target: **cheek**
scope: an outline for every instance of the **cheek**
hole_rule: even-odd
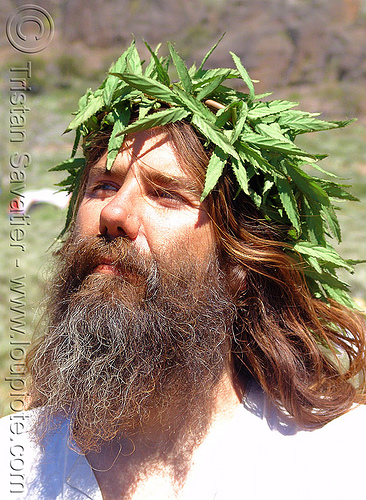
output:
[[[80,235],[84,236],[88,236],[95,235],[99,233],[100,218],[100,210],[93,204],[88,203],[87,201],[83,200],[80,205],[76,218],[76,226],[78,231]]]
[[[205,261],[213,254],[215,247],[215,243],[213,231],[211,223],[207,221],[207,222],[194,228],[192,232],[187,235],[188,252],[193,256],[196,256],[200,260]]]
[[[152,251],[157,251],[161,250],[165,252],[174,251],[205,261],[213,252],[215,248],[215,238],[211,223],[207,215],[203,211],[190,213],[177,213],[169,220],[157,222],[154,232],[148,232],[147,237]]]

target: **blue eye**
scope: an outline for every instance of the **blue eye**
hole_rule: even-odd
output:
[[[157,196],[162,197],[160,198],[173,199],[177,199],[177,196],[172,194],[172,193],[163,190],[158,192],[157,191]]]
[[[92,182],[87,186],[85,195],[95,198],[105,198],[113,195],[119,190],[119,186],[113,182],[106,180],[96,180]]]
[[[118,189],[115,185],[109,182],[100,182],[91,187],[92,192],[103,191],[107,191],[111,190],[113,191],[117,191]]]
[[[182,203],[184,202],[184,198],[177,193],[161,188],[162,189],[155,188],[154,191],[154,196],[159,199],[165,200],[168,202],[177,204],[178,203]]]

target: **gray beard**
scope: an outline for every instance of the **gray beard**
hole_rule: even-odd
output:
[[[92,238],[68,245],[60,252],[61,264],[49,302],[48,311],[49,327],[38,347],[32,368],[32,390],[34,406],[42,405],[44,422],[50,421],[55,414],[64,413],[71,419],[72,437],[81,451],[98,450],[103,444],[117,437],[154,433],[163,431],[176,439],[178,435],[187,435],[188,431],[198,437],[209,423],[212,406],[212,394],[223,373],[229,352],[234,309],[216,259],[211,262],[203,274],[194,262],[183,262],[175,252],[168,265],[154,260],[146,262],[123,242],[114,252],[120,256],[121,275],[90,274],[100,258],[98,252],[110,254],[110,245],[100,239]],[[138,276],[138,280],[123,278],[126,268]],[[48,426],[42,425],[43,433]]]

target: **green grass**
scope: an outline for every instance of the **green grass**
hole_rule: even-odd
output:
[[[25,332],[24,339],[30,340],[33,330],[39,316],[39,307],[44,288],[47,284],[47,275],[52,251],[47,250],[62,227],[65,214],[59,208],[49,205],[39,205],[30,212],[30,225],[26,227],[25,246],[25,252],[18,251],[18,249],[10,247],[9,228],[7,223],[1,225],[1,247],[2,251],[1,270],[1,284],[0,319],[2,327],[0,341],[0,414],[8,413],[9,405],[8,397],[9,389],[8,384],[4,384],[4,379],[9,373],[10,358],[9,353],[10,347],[11,319],[19,318],[24,323],[24,327],[19,325],[19,330]],[[10,280],[17,280],[23,276],[25,296],[21,297],[17,294],[10,291]],[[25,304],[25,308],[17,308],[25,312],[24,316],[11,310],[10,298],[17,299]],[[19,340],[24,336],[16,333],[13,338]],[[20,261],[20,267],[16,268],[15,261],[18,257]],[[2,203],[1,209],[5,208]]]
[[[63,226],[65,213],[57,208],[47,205],[37,207],[30,214],[30,225],[26,227],[26,251],[22,253],[10,247],[9,226],[7,211],[10,198],[8,181],[9,154],[17,150],[7,144],[8,139],[4,136],[4,146],[0,152],[2,183],[2,194],[0,202],[1,217],[0,240],[2,258],[0,262],[1,273],[0,284],[0,416],[9,412],[9,385],[4,378],[9,374],[10,320],[13,316],[10,310],[10,299],[9,280],[24,275],[25,291],[25,339],[30,338],[39,317],[39,306],[44,288],[47,284],[47,270],[50,262],[51,252],[47,250]],[[324,168],[331,170],[340,176],[351,179],[354,186],[352,192],[361,199],[361,203],[346,202],[342,204],[343,211],[340,217],[343,229],[343,241],[340,246],[340,253],[348,258],[361,259],[365,258],[366,223],[366,124],[355,124],[345,129],[301,137],[299,142],[310,151],[320,153],[327,151],[331,157],[321,162]],[[33,163],[27,169],[26,188],[31,189],[51,186],[61,178],[55,173],[49,173],[48,168],[69,156],[73,138],[70,134],[63,137],[62,133],[68,123],[78,98],[85,89],[83,82],[75,80],[75,84],[64,90],[55,86],[49,88],[45,91],[30,97],[27,103],[31,109],[27,126],[28,137],[26,142],[18,151],[30,151]],[[346,280],[352,285],[352,295],[362,303],[366,303],[366,264],[358,266],[354,276],[347,276]],[[6,101],[3,98],[0,109],[3,114],[8,112]],[[20,258],[20,268],[15,267],[15,258]]]
[[[46,282],[46,270],[52,253],[47,250],[58,235],[63,226],[65,215],[62,210],[50,205],[39,205],[30,212],[29,225],[19,227],[25,231],[24,243],[25,251],[11,246],[10,232],[11,228],[8,213],[9,202],[12,198],[9,180],[9,157],[16,152],[21,153],[31,153],[31,165],[23,169],[26,175],[25,182],[25,189],[30,190],[51,187],[62,178],[57,174],[48,172],[49,168],[70,155],[72,137],[62,136],[78,98],[82,91],[80,82],[75,88],[65,91],[56,87],[34,95],[28,93],[26,105],[30,108],[27,118],[27,139],[24,143],[10,144],[7,133],[1,138],[2,146],[0,154],[1,164],[1,190],[0,208],[1,214],[0,245],[2,257],[0,261],[0,394],[0,416],[10,412],[9,382],[4,379],[9,375],[10,351],[11,319],[19,318],[25,325],[19,328],[25,335],[15,334],[15,340],[31,338],[38,316],[40,302]],[[10,298],[20,298],[15,294],[10,292],[10,281],[24,276],[25,296],[22,300],[25,304],[24,311],[24,316],[11,310]],[[2,99],[0,107],[3,116],[8,116],[7,99]]]

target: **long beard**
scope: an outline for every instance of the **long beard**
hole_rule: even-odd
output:
[[[44,406],[43,415],[46,419],[62,411],[71,418],[73,439],[82,451],[98,450],[102,444],[120,436],[164,429],[173,435],[179,430],[196,427],[198,421],[203,425],[211,410],[213,392],[223,373],[230,348],[230,334],[234,310],[216,259],[212,259],[204,273],[194,261],[185,262],[176,251],[163,262],[143,258],[127,240],[117,239],[110,242],[100,236],[67,243],[60,252],[60,265],[48,305],[49,328],[37,349],[32,368],[32,391],[35,404]],[[102,274],[94,271],[100,263],[112,262],[115,274]]]

